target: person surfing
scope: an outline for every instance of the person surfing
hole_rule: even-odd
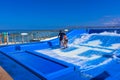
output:
[[[65,34],[66,33],[62,32],[62,30],[60,30],[58,35],[59,41],[60,48],[61,47],[63,47],[63,38]]]
[[[66,35],[66,33],[63,38],[63,45],[64,49],[68,47],[68,39]]]

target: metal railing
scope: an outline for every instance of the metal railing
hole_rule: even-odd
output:
[[[0,32],[0,45],[5,45],[16,44],[20,44],[34,42],[40,42],[40,41],[45,39],[48,38],[54,37],[58,35],[59,31],[57,29],[56,31],[50,30],[46,31],[42,30],[34,31],[26,31],[28,30],[24,31],[18,31],[20,30],[16,31],[11,31],[13,30],[9,31],[4,31]]]

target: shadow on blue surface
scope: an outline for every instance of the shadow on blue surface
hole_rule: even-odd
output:
[[[87,51],[77,55],[79,56],[92,57],[94,55],[100,55],[101,56],[105,54],[109,54],[108,53],[100,51],[90,50]]]
[[[67,47],[69,48],[61,49],[62,52],[68,52],[78,49],[77,47]]]
[[[47,42],[50,48],[52,49],[56,49],[60,48],[60,45],[58,44],[56,44],[56,42],[49,41]]]
[[[107,72],[105,71],[103,72],[97,76],[89,80],[104,80],[111,75]]]
[[[59,45],[55,45],[50,48],[52,49],[57,49],[61,47]]]
[[[90,60],[86,62],[86,65],[90,66],[91,65],[97,65],[103,62],[109,58],[101,57],[93,60]]]

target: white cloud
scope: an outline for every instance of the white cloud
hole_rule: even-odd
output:
[[[112,17],[108,16],[110,17],[104,17],[103,25],[108,26],[119,26],[120,24],[120,17],[114,17],[110,16]]]

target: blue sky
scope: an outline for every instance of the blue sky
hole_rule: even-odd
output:
[[[112,25],[110,24],[118,25],[118,24],[120,21],[120,0],[0,0],[0,29],[50,29],[59,28],[67,26],[75,26],[98,25]]]

